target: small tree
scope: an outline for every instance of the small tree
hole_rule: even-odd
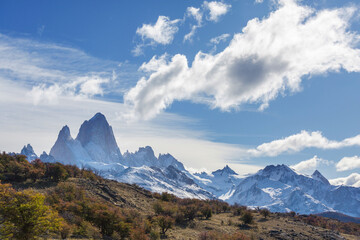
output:
[[[245,211],[247,212],[244,212],[240,219],[241,220],[242,220],[244,224],[251,224],[253,221],[253,216],[251,212],[249,211]]]
[[[45,196],[41,194],[28,190],[22,192],[18,192],[12,188],[10,184],[0,184],[0,217],[2,220],[0,227],[0,237],[22,240],[35,239],[36,237],[51,231],[56,231],[60,230],[61,224],[61,218],[58,217],[57,213],[53,211],[50,207],[44,204]]]
[[[201,209],[201,213],[206,219],[210,219],[212,216],[212,209],[207,205],[205,206]]]
[[[173,224],[174,224],[174,220],[171,217],[167,216],[160,216],[156,218],[158,225],[160,228],[160,234],[165,235],[168,229],[172,228]]]
[[[268,218],[266,217],[270,215],[270,211],[269,210],[264,208],[265,209],[261,209],[260,212],[260,214],[264,216],[265,219]]]

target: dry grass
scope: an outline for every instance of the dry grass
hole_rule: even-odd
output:
[[[231,213],[226,213],[214,214],[210,220],[201,220],[197,219],[184,226],[175,226],[168,231],[165,238],[170,239],[197,239],[202,232],[209,231],[222,232],[220,233],[232,234],[236,232],[240,232],[252,239],[335,239],[347,239],[352,240],[359,239],[355,236],[342,234],[321,228],[308,225],[300,221],[293,217],[282,214],[271,213],[266,219],[256,211],[253,211],[254,220],[252,224],[247,225],[243,225],[239,216],[235,216]],[[156,200],[150,192],[134,185],[127,184],[109,180],[92,181],[87,179],[83,179],[71,178],[66,181],[71,182],[84,189],[89,196],[99,199],[104,200],[110,204],[123,208],[133,208],[139,210],[140,214],[144,216],[154,215],[153,204]],[[50,185],[39,184],[31,186],[35,190],[44,193],[52,189],[56,185]],[[24,188],[28,188],[28,186],[17,186],[18,189]]]

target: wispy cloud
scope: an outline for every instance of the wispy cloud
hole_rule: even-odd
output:
[[[196,20],[196,24],[191,25],[191,31],[187,34],[184,37],[184,42],[187,41],[192,41],[193,38],[196,32],[199,28],[203,27],[203,21],[204,17],[202,16],[206,15],[205,21],[208,20],[206,21],[218,22],[221,16],[225,15],[229,10],[231,6],[232,5],[221,2],[215,1],[208,2],[204,1],[202,5],[198,8],[192,7],[188,7],[186,12],[186,16],[189,18],[193,18]]]
[[[356,48],[360,35],[349,30],[351,19],[357,9],[356,7],[347,7],[317,11],[309,7],[301,5],[296,0],[280,0],[277,9],[266,18],[260,20],[256,18],[249,21],[241,33],[235,34],[229,45],[221,52],[215,55],[198,52],[193,62],[189,64],[187,57],[181,54],[177,54],[161,66],[148,77],[140,80],[125,96],[125,101],[134,108],[134,115],[146,119],[152,118],[165,109],[175,101],[189,100],[196,102],[202,101],[214,108],[218,108],[224,111],[228,111],[232,109],[240,109],[243,104],[255,104],[259,106],[259,110],[263,110],[280,94],[300,91],[303,77],[340,71],[342,69],[349,72],[360,72],[360,50]],[[152,64],[153,58],[147,64]]]
[[[190,7],[188,7],[187,10],[186,15],[187,17],[191,17],[195,19],[197,23],[193,25],[191,25],[191,31],[187,34],[184,37],[184,41],[191,41],[192,39],[195,34],[196,30],[202,26],[203,13],[200,8]]]
[[[119,93],[121,96],[138,78],[139,73],[136,71],[136,67],[124,63],[122,67],[119,62],[110,61],[97,59],[88,55],[82,51],[68,47],[51,43],[45,43],[23,38],[18,38],[0,34],[0,76],[6,79],[10,79],[25,86],[29,89],[28,96],[33,97],[33,104],[52,104],[57,103],[60,96],[67,95],[82,97],[88,97],[101,96],[107,93]]]

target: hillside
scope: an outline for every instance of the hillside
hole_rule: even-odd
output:
[[[231,206],[224,202],[215,200],[181,199],[169,194],[152,193],[137,186],[104,179],[89,171],[79,169],[73,166],[69,166],[56,163],[43,163],[37,160],[30,163],[22,156],[13,157],[3,153],[0,158],[0,175],[3,185],[10,183],[19,192],[32,190],[31,194],[42,193],[45,197],[44,204],[57,213],[63,224],[52,232],[42,233],[42,237],[51,236],[55,238],[80,239],[157,239],[161,238],[176,239],[357,239],[356,235],[346,235],[338,231],[359,235],[360,225],[350,223],[346,224],[320,217],[278,213],[271,213],[265,218],[262,210],[250,210],[245,207],[237,206]],[[252,221],[247,222],[246,216],[253,216]],[[2,193],[0,203],[4,201]],[[4,210],[0,208],[0,216]],[[332,228],[334,231],[322,227]],[[44,172],[38,172],[41,168]],[[55,168],[59,171],[50,170]]]
[[[106,179],[111,179],[130,184],[135,184],[150,191],[159,193],[167,192],[181,198],[214,199],[219,199],[231,204],[245,205],[253,208],[257,207],[266,208],[274,212],[284,212],[294,211],[300,214],[316,214],[326,212],[336,212],[355,217],[360,217],[360,188],[348,186],[334,186],[316,169],[311,176],[302,174],[285,165],[269,165],[255,173],[242,177],[227,165],[222,169],[211,172],[193,173],[189,172],[182,162],[178,160],[169,153],[156,156],[151,146],[141,147],[133,153],[128,151],[122,154],[117,144],[112,128],[103,114],[97,113],[90,120],[85,120],[81,126],[76,138],[72,137],[68,126],[64,126],[60,131],[56,141],[49,154],[44,152],[40,156],[41,161],[48,163],[54,163],[71,164],[81,168],[91,169]],[[20,152],[30,161],[38,158],[31,145],[27,144]]]

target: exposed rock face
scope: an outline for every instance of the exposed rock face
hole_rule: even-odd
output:
[[[107,163],[118,162],[122,160],[122,156],[119,148],[117,144],[111,127],[108,123],[104,115],[98,112],[95,116],[88,121],[85,121],[81,126],[78,134],[76,140],[80,142],[82,146],[86,151],[92,160],[96,162],[103,162]]]
[[[70,130],[68,126],[64,126],[60,132],[56,141],[50,152],[50,155],[60,162],[66,164],[74,164],[80,167],[87,166],[90,162],[113,163],[122,162],[122,156],[119,148],[118,147],[111,127],[108,123],[104,115],[98,113],[88,121],[86,121],[81,125],[79,133],[76,139],[71,138]]]

